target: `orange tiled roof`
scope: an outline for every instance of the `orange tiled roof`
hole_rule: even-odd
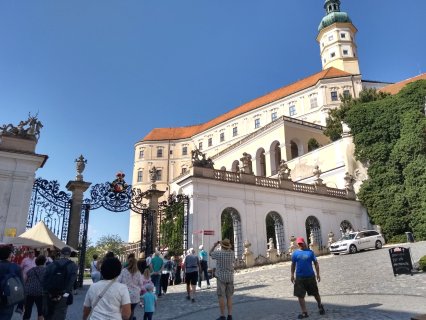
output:
[[[379,90],[380,92],[384,92],[389,93],[393,95],[398,93],[403,87],[409,83],[417,81],[422,79],[426,80],[426,73],[424,73],[415,77],[404,80],[390,85],[384,87]]]
[[[332,67],[291,84],[278,89],[244,104],[226,113],[203,124],[194,126],[173,128],[155,128],[143,138],[143,141],[164,140],[172,139],[170,140],[189,138],[196,134],[204,131],[228,120],[272,102],[278,100],[302,90],[314,86],[319,80],[324,79],[343,77],[352,75],[353,74]]]

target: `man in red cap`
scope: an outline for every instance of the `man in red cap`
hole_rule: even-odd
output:
[[[302,237],[299,237],[295,240],[300,249],[292,253],[291,276],[291,280],[294,285],[294,296],[298,297],[299,302],[302,312],[298,317],[300,319],[309,317],[306,307],[305,298],[306,293],[311,296],[314,296],[318,304],[319,312],[322,315],[326,313],[322,304],[318,289],[317,282],[320,282],[320,278],[319,265],[316,257],[312,250],[309,249]],[[315,265],[316,277],[315,279],[315,273],[312,266],[312,262]],[[295,276],[295,271],[296,273],[296,279]]]

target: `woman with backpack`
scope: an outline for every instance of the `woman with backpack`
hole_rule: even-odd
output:
[[[25,320],[30,320],[34,302],[37,308],[38,320],[43,320],[43,299],[42,280],[44,275],[45,269],[46,257],[43,255],[39,255],[35,260],[36,267],[31,268],[27,273],[27,277],[25,283],[25,310],[23,318]]]
[[[131,307],[131,315],[129,319],[133,320],[134,311],[135,307],[140,303],[140,295],[141,289],[143,285],[142,276],[137,266],[137,262],[134,256],[128,259],[128,266],[122,269],[120,276],[118,278],[118,282],[126,285],[128,289],[130,295]]]

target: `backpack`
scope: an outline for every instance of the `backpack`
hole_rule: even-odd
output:
[[[8,263],[7,270],[5,274],[1,277],[0,284],[0,293],[1,305],[6,306],[11,306],[23,301],[24,299],[24,287],[22,282],[18,275],[11,270],[12,263]]]
[[[164,269],[169,272],[172,272],[173,270],[173,264],[170,260],[166,262],[164,266]]]
[[[65,291],[67,285],[68,279],[68,270],[67,266],[73,261],[68,260],[65,264],[61,265],[57,260],[52,263],[54,265],[52,274],[45,280],[43,289],[52,297],[57,297],[62,295]]]

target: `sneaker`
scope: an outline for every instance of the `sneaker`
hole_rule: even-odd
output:
[[[193,298],[191,300],[193,304],[195,301],[195,299]]]
[[[232,320],[232,315],[228,315],[227,318],[227,320]]]
[[[198,286],[197,285],[196,290],[201,290],[201,288],[202,287]]]
[[[319,307],[319,313],[320,315],[324,315],[325,314],[325,310],[323,305],[321,304]]]
[[[308,318],[309,316],[307,312],[303,312],[305,313],[302,313],[298,315],[298,319]]]

